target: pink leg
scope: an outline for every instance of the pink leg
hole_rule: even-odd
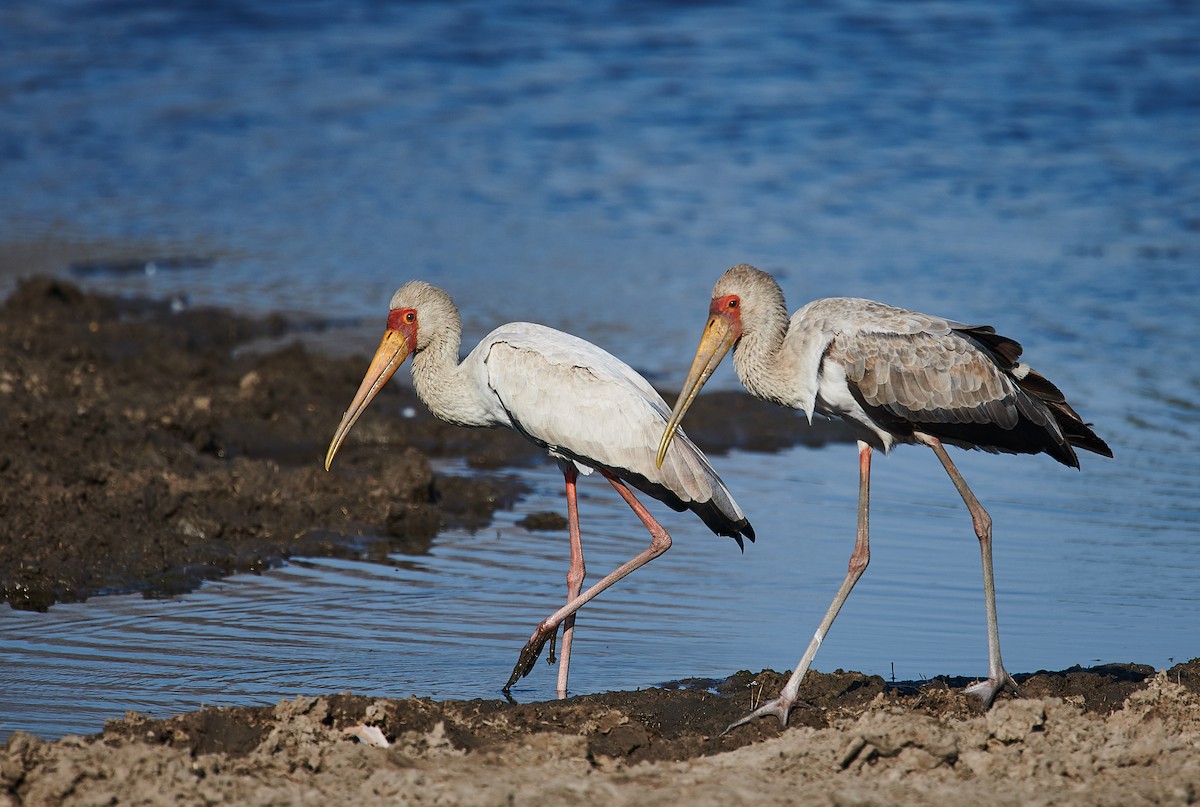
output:
[[[730,725],[724,733],[762,716],[773,715],[778,719],[781,727],[786,727],[790,711],[797,699],[799,687],[823,641],[840,610],[856,583],[868,566],[870,558],[869,543],[869,488],[872,447],[859,440],[860,485],[855,546],[849,560],[847,573],[841,585],[803,656],[778,698],[763,705],[747,716]]]
[[[576,485],[578,473],[573,463],[563,463],[562,467],[565,481],[570,539],[570,565],[567,577],[568,590],[567,603],[571,602],[580,594],[586,571],[582,549],[579,524]],[[576,615],[572,613],[562,621],[562,637],[558,676],[558,698],[567,697],[569,668]]]
[[[1019,696],[1019,691],[1015,681],[1004,668],[1001,657],[992,557],[991,517],[980,504],[957,469],[939,440],[930,436],[917,433],[917,437],[932,449],[948,474],[971,514],[974,530],[980,545],[982,561],[988,637],[989,667],[989,677],[966,688],[967,692],[980,698],[986,710],[1001,690],[1008,689]]]
[[[509,679],[503,689],[505,693],[509,692],[513,684],[531,671],[545,644],[563,622],[585,604],[615,583],[668,550],[672,542],[669,535],[621,481],[607,471],[601,471],[608,480],[637,515],[651,535],[650,545],[643,551],[600,580],[540,623],[524,647]]]

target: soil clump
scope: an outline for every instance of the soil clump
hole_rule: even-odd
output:
[[[95,735],[47,742],[16,731],[0,749],[0,805],[429,803],[512,804],[819,804],[1193,804],[1200,800],[1200,659],[1162,671],[1130,664],[1016,676],[1023,698],[1004,697],[985,714],[953,678],[898,684],[853,672],[809,673],[788,728],[763,719],[723,735],[726,726],[782,687],[786,674],[740,672],[723,681],[682,680],[661,688],[584,696],[544,703],[373,698],[348,694],[281,701],[277,706],[208,708],[161,720],[130,713]],[[0,310],[0,590],[12,608],[44,610],[53,604],[118,591],[170,596],[231,573],[261,570],[302,554],[385,559],[389,551],[424,552],[443,527],[481,528],[525,493],[508,469],[544,460],[538,450],[510,431],[458,429],[431,418],[407,386],[391,383],[356,428],[330,474],[320,467],[328,441],[367,364],[367,355],[332,359],[296,343],[264,353],[253,345],[286,340],[296,327],[282,316],[255,320],[222,311],[90,294],[58,279],[24,280]],[[816,424],[734,392],[702,396],[689,415],[689,434],[710,452],[848,440],[839,424]],[[522,523],[529,529],[566,531],[561,513],[530,513]],[[435,473],[430,461],[444,459],[463,473]]]

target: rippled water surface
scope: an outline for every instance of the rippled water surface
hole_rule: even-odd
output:
[[[1200,557],[1197,461],[1200,385],[1200,11],[1185,3],[832,3],[674,4],[596,2],[565,9],[530,3],[155,3],[52,0],[0,8],[0,256],[71,276],[93,288],[317,315],[351,323],[343,339],[362,354],[373,348],[391,291],[410,276],[442,284],[461,304],[469,343],[501,321],[528,318],[571,330],[619,354],[667,389],[682,382],[716,276],[731,263],[748,260],[779,275],[793,309],[815,295],[862,295],[996,327],[1024,342],[1030,362],[1058,383],[1116,451],[1115,461],[1085,455],[1080,473],[1041,458],[955,455],[995,521],[997,585],[1006,663],[1014,672],[1114,660],[1164,664],[1200,655]],[[551,465],[522,472],[537,491],[483,532],[442,534],[429,554],[380,564],[304,559],[263,575],[231,578],[169,602],[110,596],[40,614],[0,611],[0,733],[90,731],[129,708],[160,715],[210,703],[268,703],[296,694],[349,690],[399,696],[495,697],[531,627],[562,599],[567,540],[515,526],[524,513],[561,509],[561,478]],[[667,555],[612,589],[581,612],[572,688],[585,692],[794,664],[843,574],[853,535],[856,462],[850,447],[721,456],[716,463],[761,536],[743,555],[691,517],[664,515],[677,543]],[[875,463],[872,564],[816,660],[818,669],[848,667],[899,678],[986,670],[977,546],[960,502],[929,452],[908,448]],[[589,571],[598,575],[643,545],[641,527],[603,482],[588,481],[583,516]],[[552,697],[553,671],[542,666],[515,691],[519,698]],[[713,384],[737,384],[727,367]]]

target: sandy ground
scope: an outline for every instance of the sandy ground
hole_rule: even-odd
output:
[[[96,735],[47,743],[18,732],[0,750],[0,805],[429,803],[434,804],[592,803],[605,804],[954,804],[984,799],[993,804],[1191,804],[1200,798],[1200,659],[1163,671],[1131,665],[1017,676],[1025,698],[1003,698],[986,714],[958,691],[964,681],[941,679],[899,686],[855,673],[812,674],[800,692],[806,703],[786,730],[762,720],[721,737],[722,729],[782,683],[777,672],[739,673],[722,682],[682,682],[676,687],[531,704],[371,699],[348,695],[281,702],[277,707],[207,709],[161,721],[130,714]],[[326,440],[362,375],[367,357],[329,358],[294,345],[265,352],[252,346],[285,342],[298,326],[281,318],[250,320],[214,310],[173,311],[166,303],[116,300],[86,293],[58,280],[36,279],[21,284],[0,311],[0,590],[11,607],[33,609],[113,591],[175,594],[213,578],[281,563],[291,555],[363,556],[395,550],[420,551],[446,524],[481,525],[524,493],[486,474],[466,481],[431,472],[430,457],[461,457],[482,470],[538,461],[536,450],[508,431],[458,429],[435,421],[397,384],[357,427],[333,474],[319,468]],[[703,397],[689,416],[689,433],[710,451],[846,439],[835,425],[806,429],[802,420],[741,395]],[[388,747],[364,744],[344,730],[373,726]],[[534,514],[541,525],[564,530],[561,514]],[[730,422],[716,415],[732,405],[746,413]],[[753,424],[746,432],[729,433],[727,423]]]

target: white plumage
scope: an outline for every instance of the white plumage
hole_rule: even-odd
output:
[[[647,381],[623,362],[588,341],[541,325],[517,321],[494,329],[460,363],[461,320],[448,294],[422,281],[410,281],[397,291],[391,302],[387,330],[365,378],[331,442],[326,467],[364,409],[409,354],[413,356],[412,372],[417,395],[437,418],[466,427],[510,427],[544,449],[558,461],[566,482],[572,551],[567,604],[537,626],[504,689],[529,672],[547,640],[552,642],[560,623],[564,628],[559,675],[559,693],[565,697],[575,611],[606,588],[668,549],[671,538],[626,488],[626,483],[679,511],[691,509],[717,534],[733,537],[741,547],[743,536],[754,540],[752,527],[705,456],[683,434],[659,467],[653,447],[667,422],[668,406]],[[627,501],[652,534],[651,546],[581,594],[584,569],[575,495],[575,475],[599,470]]]
[[[669,415],[667,404],[642,376],[607,352],[578,337],[537,324],[517,322],[495,329],[463,362],[464,368],[481,361],[488,388],[496,399],[495,425],[510,426],[556,457],[573,461],[581,472],[589,474],[596,468],[607,468],[623,479],[633,475],[662,490],[645,490],[657,498],[688,505],[712,502],[731,523],[744,522],[744,515],[702,453],[685,437],[679,451],[669,453],[662,467],[656,466],[654,448]]]

